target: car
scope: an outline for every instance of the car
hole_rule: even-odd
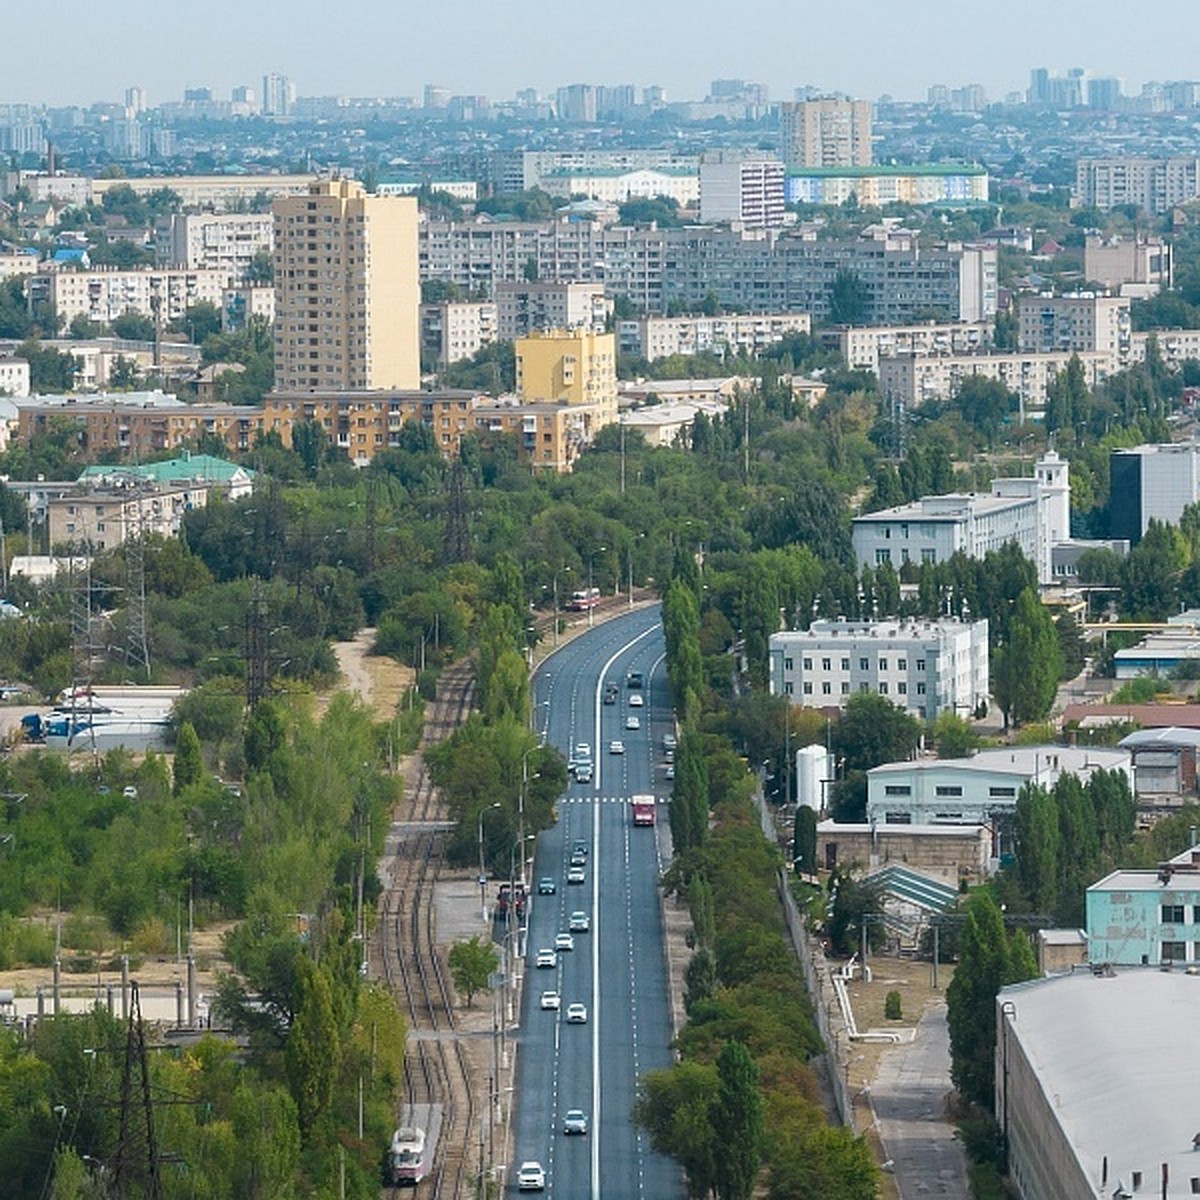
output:
[[[570,866],[585,866],[587,859],[586,851],[574,850],[571,855],[570,860]]]
[[[587,857],[589,850],[587,841],[583,839],[576,839],[572,846],[572,860],[577,853],[585,858]]]
[[[582,866],[570,868],[567,875],[567,883],[570,885],[582,885],[585,881],[585,871]]]
[[[554,991],[542,991],[540,998],[540,1008],[544,1010],[559,1010],[560,1006],[560,997],[558,993]]]
[[[563,1132],[567,1135],[586,1135],[588,1131],[588,1120],[586,1115],[581,1109],[568,1109],[564,1117]]]
[[[548,948],[538,949],[535,962],[537,968],[554,968],[557,964],[557,957],[554,949]]]
[[[662,742],[664,750],[673,751],[677,748],[677,739],[674,733],[668,733],[663,736]]]
[[[540,879],[538,885],[538,895],[554,895],[556,892],[556,883],[554,879],[547,876]]]
[[[139,794],[136,786],[128,785],[123,788],[122,794],[123,798],[132,799],[137,799]]]
[[[545,1171],[539,1162],[531,1160],[521,1163],[518,1171],[517,1184],[519,1191],[542,1191],[545,1187]]]
[[[675,768],[673,764],[668,763],[665,768],[664,775],[667,780],[674,780],[676,776],[675,773]]]
[[[575,773],[576,782],[581,783],[586,783],[591,781],[593,777],[593,768],[591,762],[583,763],[577,765]]]
[[[626,730],[636,730],[640,729],[640,718],[636,715],[632,714],[626,717],[625,726]]]
[[[586,743],[579,743],[575,745],[574,757],[578,765],[585,762],[590,762],[592,756],[590,744]]]
[[[675,750],[669,749],[664,752],[664,758],[667,763],[673,763],[675,760]]]
[[[585,1005],[581,1003],[573,1003],[568,1005],[566,1018],[568,1023],[577,1023],[582,1024],[587,1022],[587,1009]]]
[[[555,942],[555,949],[558,951],[568,952],[574,950],[574,939],[572,935],[564,932],[556,935]]]
[[[619,693],[615,688],[605,689],[602,702],[606,705],[616,705]]]
[[[634,693],[629,696],[629,703],[630,707],[641,707],[645,705],[644,697],[639,693]]]
[[[625,752],[625,747],[623,741],[614,739],[610,742],[609,749],[610,754],[617,755],[623,755]]]
[[[579,910],[570,913],[569,924],[569,929],[572,933],[579,932],[588,932],[590,929],[590,919],[587,913]]]

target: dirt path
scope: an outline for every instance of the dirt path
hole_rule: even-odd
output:
[[[391,719],[395,714],[401,698],[415,681],[415,671],[390,658],[372,654],[376,632],[375,628],[364,628],[350,641],[332,643],[332,648],[343,677],[333,691],[350,691],[374,709],[379,719]],[[328,703],[329,696],[324,696],[321,703]]]

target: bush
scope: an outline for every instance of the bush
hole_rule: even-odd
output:
[[[129,950],[134,954],[149,957],[155,957],[167,954],[170,948],[170,935],[166,925],[162,919],[157,917],[150,917],[143,920],[134,931],[129,942]]]
[[[41,925],[19,920],[5,914],[0,920],[0,970],[8,970],[23,966],[47,967],[54,962],[54,940],[50,930]]]
[[[433,668],[428,668],[420,672],[418,679],[418,693],[422,699],[428,702],[434,702],[437,697],[437,690],[438,672]]]
[[[887,993],[885,1000],[885,1018],[889,1020],[898,1020],[902,1019],[902,1004],[901,993],[895,989]]]

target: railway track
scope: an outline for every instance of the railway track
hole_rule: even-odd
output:
[[[472,1194],[474,1177],[470,1169],[470,1147],[477,1116],[470,1065],[456,1029],[453,992],[433,934],[433,889],[441,867],[443,834],[431,825],[447,818],[422,757],[416,777],[395,816],[403,825],[389,863],[390,883],[380,895],[378,949],[384,978],[397,997],[409,1025],[405,1078],[406,1103],[442,1105],[442,1124],[431,1172],[417,1193],[435,1200],[462,1200]],[[474,693],[473,666],[464,660],[442,672],[437,700],[426,713],[422,747],[433,744],[449,735],[469,714]]]

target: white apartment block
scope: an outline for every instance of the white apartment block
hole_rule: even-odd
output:
[[[199,303],[210,303],[219,309],[230,274],[224,270],[195,270],[149,267],[125,269],[102,267],[80,270],[65,267],[57,269],[43,269],[29,279],[28,292],[30,304],[46,303],[52,306],[66,326],[78,315],[107,325],[128,311],[153,319],[157,309],[164,323],[182,318],[189,307]]]
[[[598,282],[513,282],[499,283],[495,289],[495,311],[497,336],[502,340],[514,340],[536,331],[585,329],[600,332],[604,331],[613,308],[612,300],[606,297],[603,284]]]
[[[910,353],[881,357],[878,366],[880,395],[908,407],[919,406],[927,401],[943,401],[952,398],[965,378],[977,376],[1001,382],[1018,396],[1024,416],[1045,406],[1048,387],[1056,375],[1065,369],[1073,356],[1079,357],[1089,387],[1095,387],[1125,364],[1106,351],[1078,351],[1046,353],[1031,351],[936,356]]]
[[[993,321],[980,322],[929,323],[899,326],[841,326],[822,330],[819,335],[823,344],[841,354],[851,369],[878,372],[880,360],[906,354],[926,356],[975,354],[991,348],[994,332]]]
[[[510,194],[537,188],[548,190],[546,177],[556,172],[563,171],[584,175],[599,172],[624,172],[642,170],[670,170],[698,175],[699,157],[678,154],[666,149],[631,149],[615,150],[581,149],[577,150],[541,150],[509,152],[498,155],[492,164],[493,181],[499,194]]]
[[[19,170],[8,174],[4,186],[10,191],[17,186],[27,188],[33,203],[51,201],[60,206],[83,206],[91,202],[93,195],[93,180],[89,177],[56,173],[50,174],[44,171]]]
[[[1148,332],[1139,332],[1131,334],[1129,359],[1131,363],[1144,362],[1148,343],[1152,337],[1157,343],[1159,352],[1167,366],[1173,370],[1178,370],[1186,359],[1200,359],[1200,330],[1186,329],[1165,329]]]
[[[989,693],[988,621],[907,621],[893,619],[878,621],[817,620],[805,631],[776,632],[769,639],[769,675],[771,692],[803,707],[843,707],[853,693],[876,692],[921,719],[932,719],[945,710],[969,717]]]
[[[163,241],[170,266],[192,270],[213,269],[226,271],[233,282],[242,282],[254,258],[260,253],[273,253],[273,218],[271,213],[173,214]]]
[[[865,101],[834,98],[780,104],[780,133],[781,155],[786,165],[801,167],[835,167],[868,166],[872,161],[871,105]]]
[[[852,544],[859,567],[889,563],[898,570],[906,564],[943,563],[959,551],[971,558],[980,558],[1013,542],[1035,564],[1040,585],[1053,582],[1051,548],[1070,538],[1070,493],[1068,464],[1051,449],[1035,465],[1035,476],[993,480],[991,494],[961,493],[923,497],[916,501],[856,517],[852,523]]]
[[[497,308],[494,302],[442,302],[421,304],[421,349],[435,358],[439,366],[444,366],[473,357],[481,348],[497,339]]]
[[[21,250],[8,252],[0,250],[0,280],[14,276],[27,276],[35,274],[38,270],[40,265],[40,258],[37,252]]]
[[[411,180],[382,182],[376,185],[375,194],[383,196],[393,196],[414,195],[427,188],[432,192],[445,194],[463,203],[474,203],[479,197],[479,184],[473,180],[432,179],[434,180]]]
[[[15,357],[0,356],[0,395],[12,397],[25,397],[30,395],[30,366],[26,360]]]
[[[785,211],[783,163],[771,156],[742,154],[735,152],[717,152],[704,155],[700,168],[700,218],[703,223],[736,223],[747,228],[768,228],[783,225]]]
[[[224,290],[222,304],[221,315],[223,331],[235,331],[245,328],[253,318],[259,318],[269,327],[275,323],[275,288],[270,285],[241,284]]]
[[[1123,364],[1129,362],[1131,331],[1130,301],[1128,297],[1097,295],[1091,291],[1056,296],[1051,294],[1022,294],[1018,299],[1019,344],[1022,351],[1048,352],[1097,351],[1109,354],[1114,363]]]
[[[1081,158],[1077,163],[1074,200],[1081,206],[1098,208],[1105,211],[1119,206],[1132,204],[1153,215],[1163,215],[1177,205],[1186,204],[1200,196],[1200,158],[1182,156],[1159,159],[1137,157]]]
[[[626,170],[621,169],[580,171],[565,168],[543,174],[540,187],[551,195],[566,198],[585,196],[591,199],[612,204],[622,204],[633,198],[670,197],[682,208],[693,207],[700,197],[700,185],[696,171],[663,167]]]
[[[811,332],[811,316],[799,312],[708,317],[646,317],[617,321],[618,353],[644,359],[649,362],[676,355],[688,356],[709,353],[721,356],[740,353],[758,355],[790,334]]]

